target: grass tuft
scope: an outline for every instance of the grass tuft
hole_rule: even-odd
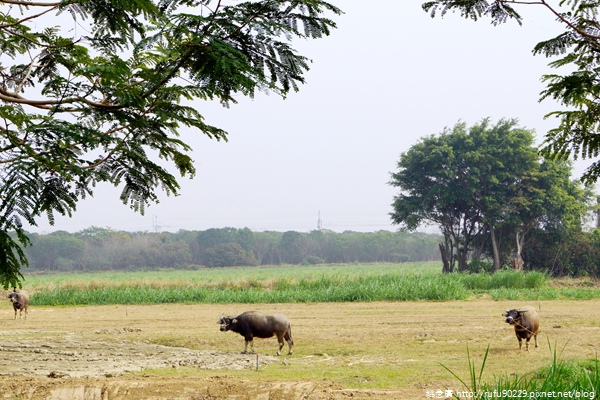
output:
[[[482,377],[489,351],[489,345],[486,351],[479,372],[467,349],[468,367],[469,378],[467,382],[441,363],[442,367],[452,374],[461,384],[463,388],[449,389],[456,400],[464,397],[487,399],[513,399],[518,397],[529,398],[570,398],[593,399],[600,391],[600,367],[598,359],[579,361],[569,361],[561,359],[557,354],[556,347],[552,348],[549,342],[550,351],[552,355],[551,364],[547,367],[543,368],[530,376],[504,375],[495,378],[492,383],[482,382]]]

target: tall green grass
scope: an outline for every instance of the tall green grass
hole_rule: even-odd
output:
[[[456,274],[466,288],[475,292],[485,292],[495,290],[535,289],[544,287],[548,280],[546,274],[536,271],[524,273],[513,271],[500,271],[492,274],[483,273],[479,274]]]
[[[358,264],[327,266],[296,266],[221,268],[194,270],[171,270],[140,272],[109,272],[58,274],[39,274],[26,276],[25,287],[30,290],[32,305],[158,304],[163,303],[274,303],[297,302],[358,302],[381,301],[439,301],[462,300],[485,294],[496,300],[536,300],[560,298],[600,298],[600,291],[588,288],[555,288],[548,285],[549,279],[545,274],[537,272],[502,271],[492,274],[441,274],[438,263],[407,263],[403,264]]]
[[[453,397],[457,399],[469,398],[484,399],[492,399],[539,398],[594,399],[600,392],[600,363],[598,359],[575,361],[561,359],[557,354],[556,347],[552,348],[549,343],[552,359],[550,365],[529,376],[505,375],[495,377],[493,382],[482,382],[482,377],[489,351],[489,345],[485,354],[480,368],[477,368],[467,349],[468,367],[468,379],[463,379],[456,373],[441,365],[461,382],[462,388],[451,389]]]
[[[439,301],[467,299],[469,292],[455,279],[446,279],[442,275],[423,277],[415,275],[383,275],[362,277],[351,279],[322,276],[316,279],[302,279],[298,281],[282,280],[269,283],[269,288],[258,285],[225,287],[190,286],[174,287],[130,286],[80,289],[67,287],[39,291],[32,295],[31,302],[37,305],[84,305],[107,304],[148,304],[171,303],[275,303],[298,302],[339,302],[402,301],[430,300]]]

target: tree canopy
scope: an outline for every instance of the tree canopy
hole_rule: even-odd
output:
[[[465,18],[476,20],[486,17],[495,25],[512,20],[522,25],[524,19],[518,11],[524,7],[541,7],[548,13],[549,21],[556,20],[564,26],[564,31],[557,36],[538,43],[533,49],[533,53],[553,58],[549,65],[553,68],[565,70],[564,74],[546,74],[541,78],[547,85],[540,95],[540,100],[551,99],[558,101],[562,108],[547,115],[557,117],[560,122],[557,127],[547,132],[542,150],[543,154],[552,158],[597,159],[600,154],[600,54],[600,21],[598,17],[600,0],[559,0],[555,6],[545,1],[473,0],[432,0],[422,4],[423,9],[430,13],[432,17],[450,12],[457,12]],[[595,160],[581,178],[587,183],[596,182],[600,176],[600,160]]]
[[[91,227],[82,231],[71,233],[59,231],[48,234],[30,234],[32,245],[25,249],[30,262],[30,271],[81,271],[126,270],[188,269],[215,267],[296,264],[294,265],[417,262],[439,260],[437,246],[439,235],[430,234],[383,231],[371,232],[356,232],[348,231],[341,233],[325,230],[306,232],[289,231],[285,232],[266,231],[254,232],[248,229],[227,228],[209,229],[204,231],[152,232],[127,232],[95,227]]]
[[[414,230],[424,223],[436,224],[444,236],[444,242],[440,246],[445,272],[452,272],[457,261],[459,270],[466,269],[469,258],[478,261],[483,258],[492,258],[495,270],[507,263],[507,254],[513,254],[512,261],[517,268],[522,266],[521,254],[527,234],[536,228],[575,229],[581,230],[582,218],[586,213],[589,193],[582,185],[570,180],[571,167],[566,163],[542,159],[533,145],[533,131],[517,127],[517,120],[501,120],[493,126],[488,118],[470,127],[461,121],[451,129],[447,128],[440,134],[425,137],[400,156],[397,172],[392,173],[391,185],[399,188],[400,192],[394,199],[391,220],[405,230]]]
[[[194,129],[216,140],[227,140],[226,132],[206,122],[199,101],[220,101],[225,107],[236,102],[236,95],[252,96],[258,91],[273,92],[284,97],[303,83],[310,61],[292,47],[293,38],[315,39],[330,34],[336,23],[328,17],[342,13],[336,6],[321,0],[270,0],[230,2],[219,0],[91,0],[37,1],[11,0],[0,4],[0,48],[3,55],[0,68],[0,282],[4,286],[17,286],[21,278],[20,269],[28,262],[21,246],[30,243],[22,227],[23,219],[33,226],[41,215],[46,215],[52,224],[55,214],[72,215],[78,201],[92,194],[97,184],[106,183],[122,188],[120,200],[142,214],[146,205],[157,201],[158,190],[177,195],[179,188],[178,179],[169,171],[172,166],[182,177],[193,177],[195,170],[189,147],[180,137],[182,128]]]

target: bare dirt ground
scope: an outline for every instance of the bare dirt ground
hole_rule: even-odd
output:
[[[600,347],[600,301],[553,301],[531,302],[539,311],[542,320],[537,349],[519,351],[514,332],[499,315],[506,309],[525,305],[481,300],[460,302],[421,302],[318,304],[111,306],[91,307],[32,307],[27,320],[13,320],[13,312],[8,301],[0,312],[0,399],[74,399],[78,400],[149,399],[267,399],[271,400],[306,399],[425,399],[428,392],[457,386],[458,382],[440,363],[467,378],[467,353],[479,364],[489,345],[485,376],[489,379],[501,374],[528,374],[548,364],[555,349],[562,358],[596,358]],[[249,309],[285,313],[292,321],[295,347],[293,356],[274,357],[276,339],[255,340],[259,369],[256,355],[242,355],[243,339],[237,334],[220,332],[216,321],[222,313],[233,315]]]

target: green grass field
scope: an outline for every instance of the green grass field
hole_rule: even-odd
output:
[[[28,274],[22,286],[32,294],[32,306],[131,305],[162,304],[166,303],[239,305],[244,304],[301,304],[364,302],[435,302],[443,310],[447,301],[453,304],[481,301],[513,302],[522,301],[583,300],[600,298],[597,281],[590,279],[553,279],[542,273],[503,271],[493,274],[456,274],[442,275],[439,262],[394,264],[294,266],[201,269],[197,270],[170,270],[135,272],[65,273]],[[493,398],[510,398],[514,391],[542,392],[559,391],[600,392],[600,375],[597,359],[563,360],[555,356],[548,365],[532,375],[494,375],[493,379],[480,377],[485,370],[485,356],[479,368],[465,351],[464,358],[469,360],[469,371],[456,370],[456,362],[446,373],[462,380],[465,391],[509,394]],[[363,371],[365,376],[378,375],[376,380],[384,388],[393,386],[398,377],[395,364],[384,363],[375,369],[371,366]],[[157,343],[187,347],[186,338],[170,338],[167,344],[156,338]],[[436,340],[432,346],[448,342],[441,354],[450,347],[456,347],[452,331],[446,340]],[[308,363],[305,379],[317,379],[310,374],[322,374]],[[333,376],[346,370],[347,365],[341,365],[330,370]],[[349,354],[356,350],[352,341],[347,344]],[[545,329],[551,333],[561,329],[551,325]],[[349,378],[343,383],[353,386],[358,385]],[[336,347],[326,350],[332,354],[340,350]],[[299,374],[302,367],[297,365],[295,374]],[[379,356],[377,345],[372,353]],[[472,329],[480,329],[481,325],[475,325]],[[336,337],[336,346],[342,346]],[[390,374],[389,382],[383,378]],[[431,318],[445,313],[441,311]]]
[[[426,301],[466,300],[477,296],[487,295],[496,300],[510,300],[585,299],[600,298],[600,291],[593,286],[579,286],[559,287],[543,273],[537,272],[522,273],[511,271],[503,271],[493,274],[441,274],[439,262],[394,264],[294,266],[222,268],[191,270],[163,270],[157,271],[37,274],[26,275],[24,286],[32,292],[32,304],[41,306],[131,304],[194,303],[269,303],[314,302]]]

